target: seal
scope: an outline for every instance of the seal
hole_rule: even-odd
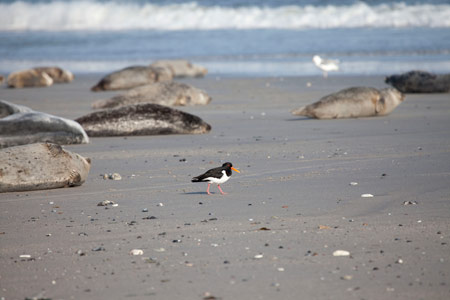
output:
[[[164,81],[168,81],[172,80],[172,75],[170,71],[164,68],[151,67],[147,66],[131,66],[109,74],[100,80],[96,85],[91,88],[92,91],[119,90],[124,89],[130,89],[138,86]]]
[[[132,89],[121,95],[115,96],[109,99],[104,99],[96,101],[92,104],[93,109],[110,108],[132,104],[143,103],[154,103],[162,105],[171,106],[203,105],[207,104],[211,101],[211,97],[204,91],[196,88],[187,84],[170,81],[171,82],[160,82],[148,85],[140,86]]]
[[[48,143],[39,143],[12,147],[0,150],[0,192],[12,192],[38,190],[78,186],[84,183],[89,173],[91,163],[90,159],[82,157],[78,154],[65,150],[59,145]]]
[[[89,139],[83,128],[75,121],[41,112],[34,111],[27,107],[10,103],[6,101],[0,100],[0,148],[8,147],[27,144],[43,142],[50,142],[60,144],[73,144],[88,143]]]
[[[173,60],[159,60],[154,62],[149,66],[167,68],[172,74],[174,78],[193,77],[203,77],[209,72],[206,68],[202,66],[193,64],[187,60],[179,59]]]
[[[169,107],[151,103],[143,103],[141,104],[129,105],[116,108],[98,111],[90,113],[75,120],[81,124],[89,136],[116,136],[139,135],[185,134],[202,134],[210,131],[211,126],[198,117]]]
[[[4,81],[4,76],[2,75],[0,75],[0,83],[1,85]]]
[[[0,100],[0,119],[13,114],[20,113],[32,112],[33,111],[32,109],[25,106],[15,104],[2,100]]]
[[[394,75],[386,77],[385,83],[389,84],[404,93],[450,93],[450,74],[438,75],[422,71],[411,71],[398,75]]]
[[[49,86],[53,84],[53,80],[47,73],[43,72],[39,72],[33,69],[28,69],[30,70],[25,70],[14,72],[8,75],[7,79],[7,83],[8,87],[13,88],[36,87],[44,87]]]
[[[74,80],[74,76],[70,71],[57,67],[37,67],[33,69],[40,73],[45,73],[50,76],[53,80],[54,83],[68,83]]]
[[[378,116],[386,115],[392,112],[405,98],[399,91],[393,88],[388,88],[380,90],[368,87],[352,87],[329,95],[322,98],[317,102],[294,110],[290,113],[294,115],[305,116],[312,118],[323,119],[352,118]]]

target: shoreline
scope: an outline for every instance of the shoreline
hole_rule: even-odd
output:
[[[107,298],[162,299],[241,299],[245,298],[268,299],[349,299],[397,298],[445,299],[450,292],[450,201],[449,196],[450,126],[448,94],[408,94],[405,101],[387,117],[333,120],[311,120],[290,115],[291,109],[317,101],[323,96],[351,86],[386,87],[381,76],[332,76],[327,79],[318,76],[255,78],[228,77],[179,80],[207,91],[214,98],[208,106],[176,107],[200,117],[213,126],[210,134],[94,138],[86,145],[68,145],[63,147],[93,160],[88,180],[81,187],[16,193],[0,193],[0,268],[1,284],[0,297],[15,299],[37,296],[54,299],[103,299]],[[77,75],[73,83],[19,90],[0,88],[0,99],[71,119],[91,112],[90,104],[97,99],[110,97],[121,91],[93,93],[88,89],[102,77]],[[242,174],[235,174],[222,188],[229,194],[222,197],[215,186],[211,186],[212,196],[206,195],[206,184],[191,184],[190,178],[229,160]],[[101,173],[121,173],[122,181],[104,180]],[[100,207],[96,204],[104,200],[114,200],[119,207]],[[349,250],[350,257],[333,257],[335,250]],[[129,255],[131,249],[143,249],[143,256]],[[364,193],[374,194],[374,198],[361,198]],[[30,259],[19,258],[24,254],[31,255]]]

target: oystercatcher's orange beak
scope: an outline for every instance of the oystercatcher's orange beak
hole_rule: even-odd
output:
[[[239,173],[240,173],[240,171],[233,167],[231,167],[231,169]]]

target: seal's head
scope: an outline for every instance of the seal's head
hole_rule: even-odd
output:
[[[384,98],[387,99],[385,98],[391,99],[391,101],[397,105],[404,101],[405,97],[405,95],[398,90],[394,88],[387,88],[380,91]]]
[[[401,92],[394,88],[386,88],[381,90],[380,91],[380,99],[376,104],[376,111],[378,115],[386,115],[392,112],[396,107],[402,103],[405,98],[404,94],[401,93]]]

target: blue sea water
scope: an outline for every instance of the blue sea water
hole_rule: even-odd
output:
[[[441,73],[450,73],[450,1],[434,0],[418,0],[392,1],[380,0],[364,1],[344,0],[340,1],[324,0],[273,0],[267,1],[245,0],[174,0],[170,1],[156,0],[109,1],[99,0],[66,1],[60,0],[24,0],[20,1],[0,0],[0,73],[46,65],[57,65],[68,69],[75,73],[104,73],[132,65],[145,65],[156,59],[171,58],[184,58],[206,66],[212,75],[223,76],[277,76],[320,75],[321,71],[314,66],[311,59],[314,54],[341,60],[340,70],[332,75],[382,75],[418,69]]]

